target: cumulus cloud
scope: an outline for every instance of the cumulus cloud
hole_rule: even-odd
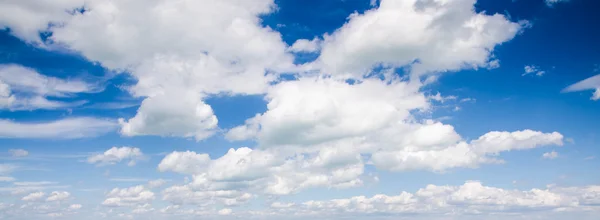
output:
[[[154,193],[146,189],[143,185],[138,185],[140,186],[136,186],[128,188],[115,188],[106,194],[106,198],[102,204],[102,205],[112,207],[130,206],[141,205],[151,202],[155,199]]]
[[[84,0],[59,0],[41,3],[34,0],[23,0],[19,1],[4,1],[0,3],[0,15],[0,28],[10,28],[10,32],[11,34],[27,41],[41,43],[40,32],[48,31],[48,23],[59,23],[63,22],[70,17],[69,11],[84,5]]]
[[[551,159],[549,160],[555,159],[559,157],[559,154],[557,152],[553,151],[551,152],[547,152],[542,155],[543,158],[546,159]]]
[[[574,92],[588,90],[595,90],[591,98],[593,100],[600,100],[600,74],[599,74],[586,79],[569,86],[562,91],[565,92]]]
[[[188,92],[172,93],[170,95],[159,95],[147,98],[143,101],[135,117],[128,120],[120,119],[119,122],[122,126],[121,133],[126,136],[149,135],[184,137],[189,137],[201,140],[212,136],[216,130],[218,121],[211,107],[203,102],[200,96],[192,94]]]
[[[12,157],[18,158],[21,157],[25,157],[29,155],[29,152],[23,149],[10,149],[8,150]]]
[[[54,201],[62,201],[67,200],[70,196],[71,195],[69,192],[63,191],[53,191],[46,200],[47,201],[51,202]]]
[[[524,71],[526,71],[521,75],[523,76],[531,74],[533,74],[537,76],[543,76],[546,72],[542,70],[540,70],[538,66],[532,65],[527,65],[524,67]]]
[[[462,216],[475,214],[488,216],[492,214],[531,211],[557,211],[571,208],[583,210],[591,207],[597,202],[600,195],[600,187],[594,186],[571,188],[561,188],[533,189],[525,191],[505,189],[485,186],[480,181],[468,181],[464,184],[459,186],[447,186],[429,185],[418,190],[414,193],[404,192],[392,196],[380,194],[371,197],[359,196],[346,199],[338,199],[323,201],[312,200],[297,204],[282,206],[271,206],[275,214],[290,213],[304,216],[308,215],[331,216],[351,216],[375,214],[375,213],[395,216],[400,215],[421,215],[434,214],[428,218],[436,219],[441,215],[451,214]],[[278,210],[286,210],[279,213]]]
[[[294,43],[288,50],[292,52],[306,52],[310,53],[312,52],[316,52],[321,49],[320,48],[320,39],[316,38],[312,40],[302,39],[296,40]]]
[[[523,26],[518,23],[512,22],[501,14],[489,15],[475,12],[474,4],[477,0],[442,1],[438,0],[428,1],[407,0],[403,1],[393,0],[382,0],[378,7],[367,11],[361,14],[357,13],[351,15],[348,22],[331,35],[325,35],[320,56],[317,62],[322,67],[324,72],[349,77],[360,77],[370,73],[371,68],[377,65],[392,67],[410,66],[412,75],[418,75],[436,72],[454,71],[466,68],[488,67],[495,64],[490,58],[491,54],[496,46],[513,38]]]
[[[67,80],[43,75],[32,69],[17,65],[12,64],[10,65],[0,65],[0,108],[8,109],[13,111],[20,110],[49,109],[56,109],[74,107],[87,103],[83,100],[71,102],[54,101],[46,98],[48,97],[67,97],[79,93],[92,93],[102,91],[103,88],[99,85],[90,83],[80,80]]]
[[[65,139],[70,139],[99,136],[114,130],[116,125],[114,121],[103,119],[87,117],[76,117],[74,118],[68,118],[47,122],[17,122],[12,120],[0,119],[0,137],[5,138],[42,138]]]
[[[33,202],[42,200],[43,198],[46,194],[43,192],[33,192],[35,193],[31,193],[25,196],[20,200],[24,201]]]
[[[203,138],[210,136],[217,122],[209,107],[202,100],[207,94],[262,94],[270,84],[277,79],[277,73],[293,68],[293,56],[286,51],[287,46],[281,39],[280,34],[260,24],[260,15],[271,12],[275,8],[272,0],[264,0],[249,2],[233,0],[213,2],[209,1],[180,1],[176,2],[165,0],[153,1],[138,0],[126,3],[121,1],[90,0],[85,2],[85,10],[72,13],[73,15],[61,20],[61,25],[52,26],[49,30],[52,34],[47,44],[62,45],[79,52],[91,61],[96,61],[106,68],[119,71],[126,70],[137,79],[137,83],[128,89],[133,96],[146,98],[135,117],[122,120],[122,133],[126,135],[152,135]],[[160,100],[167,100],[170,105],[157,105]],[[187,90],[187,94],[178,94]]]
[[[113,147],[101,154],[91,155],[93,156],[88,157],[87,162],[91,164],[96,164],[100,166],[107,165],[113,165],[122,161],[129,161],[127,165],[130,166],[134,166],[138,160],[143,159],[144,155],[139,148],[131,147]]]

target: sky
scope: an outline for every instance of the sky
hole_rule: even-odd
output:
[[[0,1],[0,219],[158,219],[429,219],[596,219],[600,214],[600,55],[600,2],[591,0],[236,0],[127,0]]]

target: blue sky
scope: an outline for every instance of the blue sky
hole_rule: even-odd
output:
[[[565,219],[569,218],[593,219],[600,214],[599,148],[600,140],[600,57],[599,2],[588,0],[368,0],[322,1],[290,0],[224,1],[62,0],[40,4],[30,0],[0,4],[0,121],[0,219],[228,219],[241,218],[272,219],[339,218],[376,219]]]

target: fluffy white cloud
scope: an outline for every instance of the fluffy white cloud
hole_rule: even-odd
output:
[[[0,119],[0,137],[5,138],[45,138],[68,139],[91,137],[98,136],[112,131],[116,128],[116,124],[114,121],[96,118],[84,117],[79,117],[75,118],[69,118],[46,122],[17,122],[10,120]]]
[[[546,159],[555,159],[560,155],[557,152],[553,151],[551,152],[547,152],[542,155],[543,158]]]
[[[292,52],[316,52],[320,50],[320,39],[316,38],[312,40],[302,39],[296,40],[294,43],[288,50]]]
[[[322,52],[318,60],[318,66],[322,66],[324,72],[349,77],[359,77],[370,73],[371,68],[377,65],[381,65],[394,67],[410,66],[412,74],[417,75],[435,72],[453,71],[467,68],[486,67],[490,66],[490,55],[496,46],[513,38],[521,28],[520,24],[509,21],[506,17],[500,14],[490,15],[475,12],[474,5],[477,0],[460,0],[456,1],[436,0],[427,1],[407,0],[381,0],[379,7],[367,11],[362,14],[352,14],[346,24],[331,35],[325,35],[322,45]]]
[[[12,157],[25,157],[29,155],[29,152],[23,149],[9,149],[9,153],[10,153]]]
[[[162,172],[169,171],[186,174],[193,174],[202,172],[205,168],[210,160],[210,156],[206,154],[199,154],[189,151],[184,152],[173,152],[164,157],[158,166],[158,170]]]
[[[170,95],[158,95],[145,99],[138,110],[137,115],[129,120],[119,119],[121,126],[121,133],[127,136],[146,135],[175,136],[178,137],[191,137],[197,140],[201,140],[211,136],[215,133],[218,121],[211,107],[203,102],[199,95],[188,92],[182,92],[180,93],[170,93]]]
[[[33,192],[35,193],[31,193],[25,196],[20,200],[24,201],[33,202],[42,200],[43,198],[46,194],[43,192]]]
[[[293,56],[286,52],[287,46],[281,39],[280,34],[260,24],[260,15],[271,12],[274,7],[273,0],[263,0],[248,2],[234,0],[220,1],[196,1],[188,0],[175,2],[166,0],[152,1],[139,0],[127,2],[115,0],[91,0],[85,2],[85,11],[74,13],[60,25],[51,27],[52,36],[48,44],[59,44],[79,52],[87,58],[113,70],[126,70],[137,79],[137,84],[128,89],[134,96],[147,97],[134,118],[122,122],[122,133],[126,135],[153,135],[191,137],[202,139],[212,134],[211,130],[215,128],[217,121],[209,107],[202,102],[203,95],[223,93],[234,94],[259,94],[264,92],[270,83],[277,79],[277,73],[293,67]],[[170,105],[162,105],[161,101],[167,100]]]
[[[347,199],[337,199],[325,201],[308,201],[300,204],[276,205],[271,206],[275,214],[289,215],[293,213],[299,215],[338,216],[351,216],[375,214],[396,215],[412,215],[417,214],[421,215],[432,214],[431,219],[438,219],[439,215],[448,215],[461,216],[477,214],[489,216],[493,214],[529,211],[559,211],[568,208],[579,208],[583,210],[594,205],[600,197],[600,188],[596,186],[573,188],[561,188],[533,189],[528,191],[512,190],[485,186],[479,181],[468,181],[460,186],[442,186],[430,185],[420,189],[414,193],[402,192],[398,195],[391,196],[379,194],[372,197],[358,196]]]
[[[101,166],[104,165],[112,165],[120,162],[124,160],[128,160],[128,166],[134,166],[138,160],[143,159],[144,156],[142,152],[139,148],[131,147],[113,147],[101,154],[91,155],[93,156],[88,157],[87,162],[91,164],[97,164]]]
[[[150,204],[146,203],[147,204],[139,205],[134,209],[133,208],[132,213],[137,214],[142,214],[154,211],[154,209]]]
[[[0,65],[0,108],[12,110],[54,109],[72,107],[84,104],[86,101],[65,102],[48,100],[46,97],[62,97],[71,96],[78,93],[92,93],[102,91],[103,88],[99,85],[93,84],[80,80],[67,80],[43,75],[32,69],[17,65]]]
[[[0,2],[0,28],[10,28],[11,34],[30,42],[36,42],[41,43],[40,33],[48,30],[48,23],[60,23],[69,18],[70,16],[69,11],[84,6],[84,0],[60,0],[40,2],[33,0],[21,0],[19,1],[4,1]]]
[[[70,196],[71,195],[69,192],[63,191],[53,191],[46,200],[47,201],[51,202],[54,201],[62,201],[67,200]]]
[[[143,185],[120,189],[119,188],[115,188],[108,193],[107,192],[106,198],[102,205],[112,207],[128,206],[141,205],[151,202],[155,199],[154,193],[146,189]]]
[[[428,108],[428,104],[425,97],[418,91],[420,86],[396,80],[392,80],[388,82],[376,79],[368,79],[352,85],[342,81],[331,79],[304,78],[297,81],[282,82],[270,89],[266,97],[269,102],[265,113],[247,121],[248,124],[232,129],[227,137],[248,137],[252,134],[256,134],[259,143],[263,146],[294,145],[312,144],[332,140],[363,135],[374,130],[380,129],[394,122],[409,117],[411,110]]]
[[[543,76],[546,72],[542,70],[538,69],[540,68],[534,65],[527,65],[524,67],[524,71],[526,71],[521,75],[523,76],[531,74],[535,74],[537,76]]]
[[[572,92],[588,90],[595,90],[595,91],[591,98],[593,100],[600,100],[600,74],[599,74],[571,85],[563,90],[563,92]]]
[[[471,142],[459,141],[458,136],[450,126],[438,123],[426,125],[425,127],[436,126],[447,126],[446,134],[430,129],[426,134],[430,136],[438,136],[437,141],[432,141],[429,148],[425,145],[414,142],[408,145],[398,145],[397,148],[384,149],[373,153],[371,160],[377,168],[396,171],[415,170],[422,169],[436,171],[443,171],[450,168],[463,167],[477,167],[483,163],[500,163],[504,161],[494,158],[499,153],[514,150],[523,150],[543,146],[558,145],[562,145],[563,136],[558,132],[549,133],[527,130],[511,132],[490,132]]]

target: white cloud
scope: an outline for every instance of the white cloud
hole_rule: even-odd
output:
[[[557,152],[553,151],[551,152],[547,152],[542,155],[543,158],[546,159],[555,159],[560,156],[559,155]]]
[[[91,164],[98,164],[99,166],[108,165],[113,165],[122,161],[129,161],[127,166],[134,166],[138,160],[143,159],[144,156],[142,152],[139,148],[131,147],[113,147],[101,154],[91,155],[93,156],[88,157],[87,162]]]
[[[289,48],[289,51],[294,52],[307,52],[311,53],[312,52],[316,52],[320,50],[320,45],[321,41],[317,38],[316,38],[312,40],[302,39],[296,40],[293,45]]]
[[[45,195],[45,193],[43,192],[35,192],[33,193],[28,194],[30,195],[25,196],[20,200],[24,201],[33,202],[42,200]]]
[[[199,95],[181,91],[181,93],[169,93],[172,95],[158,95],[145,99],[138,110],[136,116],[126,121],[123,119],[118,119],[121,126],[121,133],[126,136],[149,135],[184,137],[192,137],[197,140],[201,140],[210,137],[215,133],[218,121],[211,107],[203,102]]]
[[[5,138],[44,138],[69,139],[99,136],[114,130],[116,123],[113,121],[103,119],[86,117],[76,117],[47,122],[17,122],[10,120],[0,119],[0,137]]]
[[[500,14],[490,15],[475,12],[474,4],[477,0],[443,1],[439,0],[429,1],[406,0],[402,1],[394,0],[382,0],[379,7],[360,14],[356,13],[351,15],[348,22],[342,27],[329,36],[324,36],[321,55],[317,63],[323,67],[323,72],[349,77],[359,77],[369,73],[372,67],[381,64],[385,66],[400,67],[410,65],[412,74],[417,75],[435,72],[454,71],[466,68],[497,66],[497,61],[491,62],[490,56],[495,46],[512,39],[522,27],[520,24],[509,21],[506,17]]]
[[[111,70],[126,70],[137,79],[137,84],[127,89],[136,97],[146,97],[136,116],[122,121],[122,134],[127,135],[152,135],[186,137],[204,139],[212,134],[217,122],[209,107],[202,100],[205,96],[211,94],[262,94],[271,83],[277,79],[277,73],[293,67],[293,55],[286,53],[287,45],[282,41],[279,33],[261,25],[259,16],[270,12],[275,8],[272,0],[263,0],[248,2],[234,0],[220,1],[172,1],[164,0],[154,1],[136,0],[128,3],[116,0],[91,0],[85,2],[86,11],[82,13],[75,13],[59,25],[50,28],[52,34],[47,44],[62,45],[79,52],[91,61],[96,61]],[[170,105],[162,105],[164,100],[168,101]]]
[[[154,207],[153,209],[150,204],[146,203],[147,204],[139,205],[133,210],[132,209],[132,213],[137,214],[142,214],[154,211]]]
[[[546,72],[542,70],[538,69],[540,68],[534,65],[527,65],[524,67],[524,71],[526,71],[521,75],[523,76],[531,74],[535,74],[537,76],[543,76]]]
[[[58,78],[46,76],[39,73],[32,69],[17,65],[0,65],[0,107],[14,111],[19,110],[50,109],[55,109],[73,107],[87,103],[82,100],[79,101],[67,102],[47,100],[47,97],[67,97],[79,93],[92,93],[102,91],[103,88],[98,85],[85,82],[81,80],[66,80]]]
[[[146,189],[143,185],[120,189],[119,188],[115,188],[108,193],[107,192],[106,198],[102,205],[112,207],[142,205],[146,203],[152,202],[155,198],[154,193]]]
[[[600,74],[599,74],[586,79],[569,86],[562,91],[565,92],[572,92],[588,90],[595,90],[595,91],[591,98],[593,100],[600,100]]]
[[[60,23],[69,18],[71,16],[67,11],[83,6],[84,4],[84,0],[57,0],[44,2],[40,2],[33,0],[21,0],[19,1],[6,1],[0,2],[0,28],[10,28],[10,33],[20,38],[30,42],[41,42],[40,36],[39,32],[45,32],[48,28],[48,23]]]
[[[571,1],[569,0],[545,0],[546,5],[550,7],[552,7],[556,4]]]
[[[69,192],[63,191],[53,191],[46,200],[47,201],[51,202],[54,201],[62,201],[67,200],[70,196],[71,195]]]
[[[225,208],[226,209],[222,209],[218,211],[218,214],[221,215],[228,215],[232,214],[233,210],[232,212],[232,209],[229,209]]]
[[[18,158],[19,157],[25,157],[29,155],[29,152],[23,149],[10,149],[8,150],[12,157]]]
[[[169,171],[186,174],[193,174],[202,172],[205,168],[210,160],[209,154],[199,154],[189,151],[184,152],[173,152],[164,157],[158,166],[158,170],[162,172]]]
[[[267,95],[268,104],[266,112],[248,121],[248,124],[232,129],[228,136],[241,136],[234,133],[256,134],[259,143],[265,147],[283,145],[301,145],[318,143],[348,137],[359,136],[384,127],[399,120],[409,117],[411,110],[428,108],[428,104],[425,97],[418,90],[419,86],[396,80],[387,82],[376,79],[367,79],[362,82],[351,85],[343,81],[328,79],[303,78],[297,81],[283,82],[271,88]]]
[[[569,208],[584,210],[592,207],[600,197],[600,188],[596,186],[573,188],[562,188],[534,189],[527,191],[513,190],[484,186],[480,181],[468,181],[460,186],[445,186],[429,185],[418,190],[414,193],[402,192],[398,195],[391,196],[380,194],[371,197],[357,196],[346,199],[336,199],[325,201],[307,201],[302,203],[283,206],[271,206],[277,215],[288,215],[292,214],[303,216],[335,216],[340,217],[349,216],[353,217],[374,214],[390,215],[394,216],[401,215],[427,215],[427,219],[437,219],[445,215],[452,215],[460,218],[475,214],[478,218],[487,217],[503,213],[507,214],[516,212],[521,213],[529,211],[555,212]]]

